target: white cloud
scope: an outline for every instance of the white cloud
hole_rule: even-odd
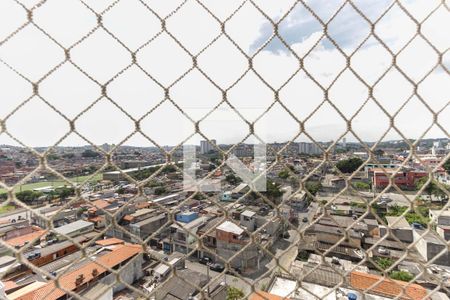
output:
[[[330,42],[321,38],[323,33],[314,20],[303,11],[294,10],[282,24],[280,30],[295,53],[301,57],[310,52],[304,61],[305,70],[301,70],[287,85],[283,85],[299,66],[296,58],[275,41],[258,53],[253,62],[255,70],[275,89],[282,87],[279,98],[301,122],[323,101],[323,93],[306,72],[326,89],[347,64],[345,58]],[[274,93],[251,71],[241,78],[248,67],[247,59],[223,36],[197,58],[200,68],[223,89],[227,89],[240,78],[239,82],[227,91],[229,101],[247,119],[253,121],[269,107],[274,100]],[[113,81],[107,93],[135,118],[142,116],[163,98],[163,91],[142,72],[134,67]],[[138,60],[146,72],[168,86],[192,66],[192,59],[177,46],[165,33],[138,53]],[[0,47],[0,57],[36,81],[62,53],[61,49],[52,54],[55,46],[35,48],[29,46],[35,39],[24,31]],[[221,100],[222,93],[196,70],[184,77],[172,87],[169,94],[178,105],[197,121]],[[75,123],[85,134],[97,144],[118,142],[134,129],[133,122],[112,105],[103,102]],[[48,125],[51,115],[45,106],[35,105],[6,121],[7,128],[30,146],[45,145],[56,141],[63,131]],[[58,72],[42,82],[45,89],[44,97],[71,117],[80,112],[98,97],[98,90],[85,84],[75,75],[56,85],[51,80]],[[247,3],[226,25],[227,32],[249,56],[271,35],[271,28],[263,16]],[[161,145],[178,144],[193,128],[190,123],[171,103],[167,102],[147,117],[142,126],[144,131]],[[196,5],[180,9],[180,16],[168,21],[168,27],[193,53],[203,48],[214,36],[218,23],[205,13],[201,13],[205,21],[200,29],[195,22],[196,10],[203,9]],[[375,84],[383,73],[391,66],[392,56],[372,36],[351,59],[351,67],[370,85]],[[131,59],[127,51],[117,52],[113,43],[94,58],[92,51],[81,51],[84,43],[74,48],[75,62],[83,62],[82,68],[105,82]],[[348,119],[367,100],[367,91],[355,76],[346,70],[330,90],[330,98]],[[204,133],[220,142],[233,142],[245,136],[248,127],[225,105],[221,105],[221,111],[209,117],[200,127]],[[393,69],[375,86],[374,95],[391,115],[412,93],[412,85]],[[396,52],[415,34],[415,26],[400,9],[396,8],[380,21],[376,31]],[[312,117],[306,121],[307,128],[316,140],[334,140],[347,129],[345,122],[331,105],[326,104]],[[388,118],[371,99],[353,121],[356,133],[364,140],[377,140],[386,131]],[[298,124],[277,103],[262,120],[265,125],[258,127],[262,135],[278,141],[290,139],[298,132]],[[2,65],[0,69],[1,82],[10,88],[0,90],[1,103],[0,118],[4,117],[30,93],[31,86]],[[399,56],[398,65],[415,80],[419,80],[431,67],[435,59],[425,42],[418,40],[418,44]],[[448,101],[448,74],[441,70],[436,70],[419,85],[419,92],[435,111],[443,109]],[[448,21],[448,11],[440,9],[423,24],[423,32],[441,52],[447,48],[450,41],[440,28]],[[396,122],[409,138],[419,137],[425,128],[413,119],[424,112],[424,106],[416,98]],[[361,30],[358,21],[349,27],[336,28],[334,37],[349,54],[355,45],[349,37],[360,36]],[[255,1],[275,21],[288,10],[294,1]],[[236,9],[240,1],[204,1],[205,5],[224,20]],[[373,21],[385,8],[386,2],[354,1]],[[132,29],[129,37],[126,31],[120,31],[120,38],[134,50],[146,36],[138,34]],[[408,1],[404,4],[414,11],[414,15],[421,21],[429,10],[423,1]],[[177,3],[146,1],[162,16],[168,15]],[[3,12],[19,16],[23,13],[12,3],[9,7],[2,2]],[[62,8],[48,2],[46,14],[58,14]],[[109,1],[90,1],[96,11],[102,11]],[[334,7],[329,3],[318,14],[326,19]],[[145,138],[137,136],[126,143],[148,145]],[[339,22],[334,22],[330,26],[340,27],[353,12],[344,14]],[[73,35],[65,35],[62,27],[56,35],[67,41],[73,41]],[[443,132],[434,128],[428,135],[442,136]],[[448,109],[439,118],[443,126],[450,126],[444,117]],[[157,32],[159,23],[154,21],[154,27],[144,32]],[[23,126],[17,131],[19,124],[30,124],[31,120],[40,126]],[[0,38],[8,34],[7,29],[1,28]],[[100,42],[94,34],[92,42],[94,46]],[[114,25],[113,13],[107,21]],[[10,141],[0,135],[0,143]],[[57,23],[51,23],[53,30],[58,30]],[[73,143],[78,144],[84,141],[73,138]],[[184,20],[183,16],[190,16],[191,23]],[[396,138],[395,133],[389,133],[389,137]],[[13,24],[14,17],[6,22]],[[212,27],[207,27],[210,18]]]

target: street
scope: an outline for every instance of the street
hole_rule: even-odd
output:
[[[224,282],[227,284],[240,289],[246,294],[250,293],[251,289],[251,285],[250,285],[240,278],[234,276],[229,274],[222,274],[215,271],[210,270],[208,266],[199,263],[194,261],[186,260],[185,263],[186,268],[207,275],[209,274],[210,278],[215,280],[216,283]],[[253,284],[253,280],[245,278],[252,284]]]
[[[222,282],[240,289],[247,295],[251,290],[251,285],[254,284],[256,289],[262,289],[268,285],[273,271],[284,271],[281,269],[277,268],[276,258],[280,264],[284,269],[289,270],[298,253],[298,245],[300,238],[297,230],[291,228],[286,231],[289,233],[289,237],[285,239],[280,238],[275,242],[271,248],[274,258],[270,256],[266,255],[260,260],[260,269],[250,274],[240,275],[245,278],[248,283],[242,279],[229,274],[221,274],[215,271],[209,270],[208,266],[199,263],[195,261],[186,260],[185,264],[187,268],[209,276],[212,278],[219,276],[216,280],[217,283]],[[317,203],[311,203],[311,205],[304,211],[299,212],[299,221],[298,230],[300,231],[310,224],[319,207]],[[308,222],[301,222],[305,216],[308,220]]]

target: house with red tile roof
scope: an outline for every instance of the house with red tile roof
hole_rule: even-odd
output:
[[[375,294],[392,298],[396,297],[400,297],[400,299],[417,300],[426,299],[427,295],[426,289],[421,286],[416,284],[412,284],[408,285],[408,283],[401,281],[385,278],[381,276],[353,271],[350,275],[350,283],[351,287],[357,290],[362,291],[367,291],[368,293]]]
[[[111,251],[97,258],[95,261],[83,264],[78,268],[60,277],[59,282],[60,287],[56,286],[54,281],[48,282],[24,293],[19,290],[8,296],[10,299],[19,300],[35,300],[40,299],[55,300],[66,295],[70,295],[69,292],[79,293],[97,282],[102,282],[113,283],[115,280],[115,275],[110,272],[111,269],[120,270],[121,280],[131,284],[143,276],[141,266],[143,261],[142,256],[143,248],[139,245],[131,244],[115,245]],[[118,291],[124,288],[123,284],[116,285],[112,286],[114,292]]]
[[[21,247],[25,245],[26,244],[30,244],[33,242],[38,242],[47,232],[47,230],[45,230],[35,227],[34,229],[33,227],[33,232],[20,236],[4,241],[9,245],[15,247]]]

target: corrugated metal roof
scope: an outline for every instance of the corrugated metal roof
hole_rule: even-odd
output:
[[[215,229],[227,232],[231,232],[231,233],[239,235],[243,233],[244,231],[242,228],[232,222],[228,221],[226,221],[224,222]]]

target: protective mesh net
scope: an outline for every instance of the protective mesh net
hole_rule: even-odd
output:
[[[0,183],[6,194],[3,207],[14,205],[40,222],[41,229],[32,232],[27,243],[15,244],[1,239],[1,246],[21,264],[2,270],[3,282],[40,281],[45,283],[14,299],[94,299],[109,290],[118,291],[123,298],[176,299],[177,289],[183,298],[219,299],[222,286],[232,299],[232,286],[242,291],[241,299],[255,293],[265,300],[270,297],[262,291],[278,289],[288,291],[283,297],[291,299],[342,297],[355,289],[361,298],[376,294],[391,298],[422,299],[435,298],[438,292],[449,294],[449,276],[436,263],[448,266],[448,224],[440,227],[439,218],[448,215],[450,191],[439,177],[450,154],[442,154],[439,161],[430,165],[416,149],[431,130],[438,130],[441,137],[448,139],[448,91],[438,109],[421,89],[435,72],[448,76],[445,60],[449,41],[443,46],[427,34],[427,28],[446,32],[432,21],[437,14],[449,19],[447,2],[429,3],[420,17],[410,11],[407,3],[396,1],[388,3],[374,15],[368,16],[363,1],[336,1],[332,5],[310,1],[293,1],[280,5],[280,14],[274,19],[261,1],[230,1],[228,11],[217,10],[211,1],[174,1],[163,11],[158,2],[141,0],[91,1],[15,1],[1,13],[17,12],[23,19],[8,20],[0,40],[0,61],[10,77],[1,78],[2,86],[12,85],[12,77],[22,82],[15,103],[0,110],[0,135],[23,147],[35,158],[35,167],[14,184]],[[205,182],[227,168],[226,159],[244,146],[249,137],[264,143],[257,126],[276,108],[283,112],[297,130],[287,143],[266,145],[269,158],[265,173],[289,179],[290,189],[280,196],[275,192],[244,189],[233,203],[221,201],[222,193],[197,192],[184,194],[171,206],[150,200],[156,197],[147,193],[147,188],[170,173],[184,174],[180,153],[184,145],[196,136],[210,143],[219,157],[198,183]],[[15,132],[14,117],[30,105],[40,105],[64,120],[66,130],[58,136],[52,147],[33,148]],[[100,154],[88,175],[76,180],[60,171],[54,161],[55,149],[70,137],[75,137]],[[94,142],[88,130],[80,130],[79,125],[86,116],[98,117],[105,112],[100,105],[106,105],[133,124],[116,145],[104,147]],[[32,201],[15,195],[20,187],[41,174],[46,174],[73,190],[74,195],[61,196],[61,206],[50,215]],[[165,160],[142,177],[123,170],[121,147],[138,135]],[[224,109],[232,111],[244,125],[241,141],[227,148],[216,146],[203,124],[216,112]],[[219,100],[199,117],[177,101],[175,91],[181,82],[189,86],[192,73],[209,86]],[[134,193],[112,209],[105,201],[87,197],[86,188],[104,172],[135,186]],[[174,115],[187,122],[188,134],[173,147],[165,147],[142,124],[168,107],[172,109],[169,122],[182,123]],[[139,108],[138,113],[129,110],[127,100],[112,96],[114,87],[130,84],[124,77],[131,71],[140,73],[142,84],[157,89],[161,98]],[[254,76],[270,96],[270,101],[252,120],[233,100],[233,92],[249,76]],[[65,211],[86,207],[101,219],[90,236],[75,237],[67,231],[58,230],[54,223]],[[285,91],[300,75],[317,89],[320,100],[302,117],[284,100]],[[227,29],[239,18],[241,27],[252,26],[245,22],[252,12],[263,16],[268,34],[248,52]],[[319,142],[307,124],[327,106],[343,124],[344,130],[327,143]],[[299,49],[290,42],[284,23],[307,16],[318,26],[320,34],[307,46]],[[367,92],[349,114],[334,98],[333,89],[345,76],[352,76]],[[335,152],[345,137],[351,137],[367,155],[352,173],[336,167]],[[369,43],[376,44],[386,58],[385,68],[371,78],[353,63]],[[403,161],[390,170],[376,151],[390,133],[397,133],[408,153]],[[359,114],[366,109],[378,110],[385,121],[377,142],[367,143],[356,125]],[[412,141],[397,120],[413,101],[421,106],[420,114],[430,115],[430,120]],[[123,217],[136,216],[132,210],[149,201],[159,214],[150,217],[158,220],[157,227],[144,234],[123,222]],[[293,70],[274,84],[271,72],[260,68],[259,61],[267,59],[263,51],[269,47],[281,48],[290,62],[280,68]],[[46,235],[67,240],[77,248],[71,253],[56,254],[50,261],[41,261],[45,247],[36,257],[36,247]],[[320,69],[310,61],[323,41],[339,55],[342,65],[337,70]],[[393,73],[410,87],[394,107],[378,97],[377,90],[393,89],[385,85]],[[388,37],[378,30],[394,10],[400,27],[410,25],[414,29],[403,37],[403,42],[392,46]],[[182,14],[188,5],[199,20],[198,36],[209,38],[206,42],[197,42],[174,32],[171,19],[186,24],[197,21]],[[311,143],[317,155],[306,159],[308,166],[299,172],[287,160],[300,138]],[[404,65],[403,56],[418,48],[417,40],[432,53],[419,74],[411,74]],[[413,160],[427,179],[415,191],[406,191],[398,179]],[[363,193],[357,183],[370,164],[378,164],[378,175],[386,181],[375,191]],[[66,102],[56,104],[48,90],[58,90],[58,82],[65,89],[57,98],[71,97],[70,93],[87,99],[73,115],[65,112]],[[343,26],[358,26],[357,19],[368,29],[361,37],[350,36],[352,46],[344,46],[335,33]],[[201,206],[198,224],[181,222],[176,216],[195,201]],[[97,92],[94,98],[85,97],[69,84],[80,76]],[[155,242],[169,246],[188,267],[180,269],[170,257],[165,259]],[[209,257],[223,265],[225,270],[213,270],[197,262],[199,257]],[[120,246],[100,247],[104,236],[121,238],[129,243]],[[227,52],[240,56],[242,68],[227,70]],[[250,211],[255,208],[268,210],[255,227],[244,225],[253,220]],[[165,53],[152,52],[152,46],[164,40],[170,45]],[[314,191],[313,184],[325,180],[329,174],[334,174],[327,186]],[[211,67],[236,76],[226,80],[212,72]],[[360,213],[341,218],[345,207],[358,208]],[[298,199],[310,205],[300,213],[293,208]],[[407,281],[394,280],[395,275],[410,269]],[[403,206],[388,204],[388,211],[383,211],[387,195]],[[26,45],[14,42],[25,34],[33,44]],[[57,60],[53,63],[34,55],[43,52]],[[417,228],[403,227],[403,216]],[[337,257],[351,259],[353,263],[337,263]],[[52,132],[42,132],[46,137],[60,130],[58,122]],[[163,125],[152,127],[153,131],[166,132]],[[438,203],[424,200],[423,195],[438,199]],[[321,5],[330,9],[328,15],[322,14]],[[80,59],[80,53],[88,53],[89,60]],[[109,54],[116,56],[113,60],[104,60]],[[86,291],[100,282],[94,292]],[[322,72],[328,72],[327,81],[323,80]],[[421,64],[425,57],[417,57],[417,64]],[[310,257],[309,262],[302,261],[304,254]],[[370,232],[373,222],[378,233]],[[144,267],[154,273],[142,274]],[[103,182],[103,191],[112,188]],[[62,79],[54,83],[55,73]],[[54,27],[61,27],[64,34],[59,33]],[[371,55],[361,59],[369,63]],[[325,286],[321,291],[313,284]],[[225,65],[214,64],[225,59]],[[216,29],[207,34],[207,27]],[[19,60],[13,57],[25,53]]]

